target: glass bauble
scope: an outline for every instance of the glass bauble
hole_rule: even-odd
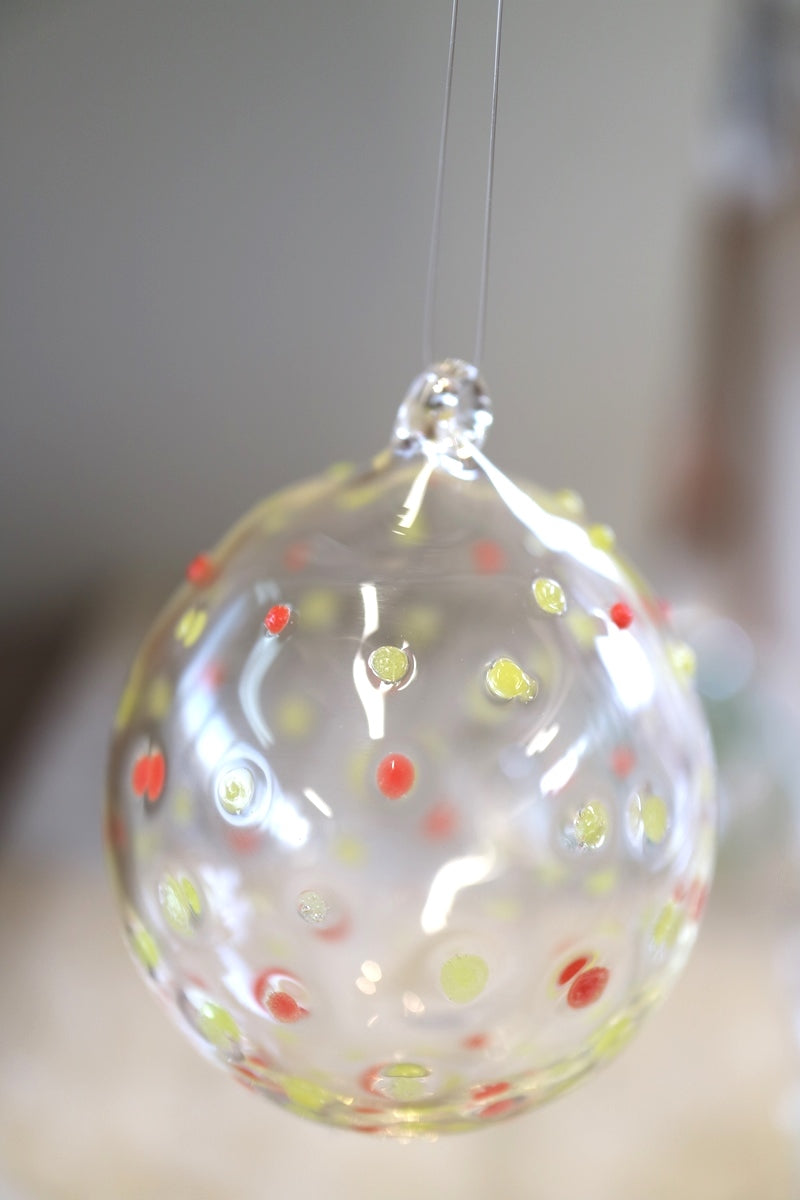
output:
[[[714,784],[708,732],[692,688],[692,653],[672,635],[663,608],[617,553],[610,528],[586,523],[579,497],[511,483],[482,453],[492,411],[481,378],[468,364],[448,360],[419,377],[401,406],[391,446],[362,471],[340,468],[269,498],[242,520],[216,549],[198,557],[145,641],[121,703],[111,757],[107,834],[130,946],[158,995],[195,1043],[251,1088],[295,1112],[350,1129],[406,1136],[474,1128],[540,1104],[616,1053],[670,986],[694,941],[709,882],[714,846]]]

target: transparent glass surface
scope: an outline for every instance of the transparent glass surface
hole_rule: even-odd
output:
[[[671,985],[694,940],[713,865],[714,785],[708,734],[692,685],[692,653],[673,636],[662,607],[617,553],[610,529],[586,522],[578,496],[513,484],[482,455],[491,413],[483,384],[467,365],[447,361],[418,379],[401,408],[392,445],[363,470],[339,467],[260,503],[216,548],[197,558],[143,645],[119,707],[110,761],[107,837],[129,944],[152,986],[188,1035],[243,1083],[298,1114],[363,1131],[413,1135],[474,1128],[540,1104],[616,1053]]]

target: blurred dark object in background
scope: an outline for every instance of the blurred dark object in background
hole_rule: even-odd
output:
[[[666,540],[677,538],[697,560],[710,559],[720,571],[718,589],[725,594],[724,608],[772,633],[780,632],[780,612],[773,604],[776,539],[771,537],[782,480],[775,481],[771,444],[784,435],[777,429],[785,384],[787,353],[780,339],[773,260],[781,228],[800,219],[800,5],[794,0],[745,0],[729,10],[727,50],[723,58],[701,161],[702,209],[696,232],[696,285],[692,308],[690,402],[667,479],[661,527]]]
[[[92,622],[95,610],[88,596],[80,594],[69,597],[58,596],[55,606],[40,607],[0,620],[0,780],[8,780],[28,753],[32,736],[45,698],[82,643],[85,632]],[[2,788],[0,792],[0,842],[11,802],[12,789]]]

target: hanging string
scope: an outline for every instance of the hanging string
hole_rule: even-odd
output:
[[[434,314],[441,236],[443,192],[458,14],[458,0],[453,0],[442,118],[434,200],[433,222],[429,253],[423,324],[423,361],[428,366],[433,360]],[[488,290],[497,109],[499,87],[503,0],[498,0],[496,26],[487,176],[484,212],[484,224],[476,335],[473,365],[479,366],[484,347]]]
[[[428,264],[423,324],[423,365],[431,364],[433,360],[433,333],[434,311],[441,231],[441,216],[447,141],[458,13],[458,0],[453,0],[446,76],[434,202],[433,221]]]
[[[475,349],[473,363],[476,367],[480,366],[484,349],[488,292],[490,250],[495,148],[500,67],[500,59],[503,5],[503,0],[498,0],[496,27],[492,98],[486,192],[484,214],[484,230]]]

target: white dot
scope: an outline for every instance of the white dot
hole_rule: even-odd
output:
[[[306,890],[299,895],[297,903],[297,910],[302,919],[311,925],[319,925],[324,921],[329,911],[329,905],[323,896],[312,890]]]

